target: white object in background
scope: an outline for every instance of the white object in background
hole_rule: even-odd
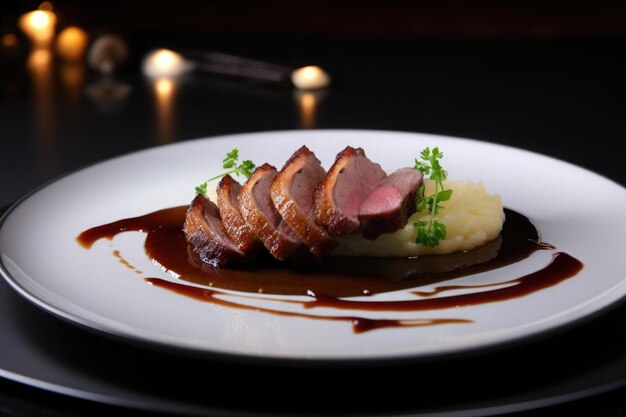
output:
[[[117,35],[107,34],[99,37],[94,41],[89,50],[87,56],[88,65],[93,69],[107,75],[114,73],[117,69],[125,63],[129,55],[129,50],[125,41]]]

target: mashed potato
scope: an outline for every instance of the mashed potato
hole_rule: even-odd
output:
[[[496,238],[500,233],[505,217],[501,200],[499,196],[487,194],[483,185],[464,181],[445,181],[444,186],[453,190],[451,199],[442,203],[443,207],[436,216],[436,220],[446,225],[447,238],[439,243],[437,247],[431,248],[415,243],[416,233],[413,222],[420,219],[428,220],[429,216],[426,212],[415,213],[404,228],[392,234],[385,234],[373,241],[354,235],[341,239],[339,245],[333,250],[332,255],[337,256],[351,256],[404,257],[428,254],[446,254],[459,251],[470,250]],[[434,194],[434,183],[426,179],[426,195]]]
[[[216,184],[210,183],[207,185],[206,192],[206,197],[211,201],[217,204],[217,197]]]

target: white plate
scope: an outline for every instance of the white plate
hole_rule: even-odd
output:
[[[185,142],[138,152],[96,164],[61,178],[27,196],[9,211],[0,227],[0,267],[5,278],[23,296],[48,311],[69,320],[103,332],[145,342],[200,351],[260,357],[300,359],[361,359],[411,357],[456,352],[518,339],[564,325],[595,312],[623,297],[626,291],[626,220],[626,189],[598,175],[561,161],[513,148],[471,140],[423,134],[376,131],[333,130],[329,131],[288,131],[235,135]],[[461,318],[474,320],[469,324],[382,329],[355,335],[349,323],[280,316],[204,303],[149,285],[133,271],[121,265],[111,252],[116,250],[145,275],[174,280],[151,264],[143,250],[144,233],[130,232],[119,235],[112,241],[100,240],[88,251],[76,244],[75,236],[90,227],[172,206],[188,204],[193,197],[195,185],[220,170],[223,155],[237,145],[243,157],[281,166],[293,151],[305,143],[328,168],[337,152],[347,145],[363,147],[370,157],[388,170],[412,165],[414,156],[425,146],[438,146],[445,154],[445,166],[452,178],[482,181],[489,192],[500,194],[505,205],[531,218],[545,240],[582,261],[586,267],[574,278],[525,297],[465,308],[411,313],[358,313],[373,318]],[[552,252],[541,250],[522,262],[481,275],[480,279],[510,279],[538,270],[549,262]],[[376,300],[394,299],[394,293],[378,294]],[[330,309],[326,314],[347,315]],[[471,282],[476,276],[460,279]]]

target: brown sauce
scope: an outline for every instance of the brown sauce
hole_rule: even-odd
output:
[[[502,282],[501,284],[514,284],[508,286],[489,291],[474,292],[444,297],[394,301],[370,301],[354,300],[318,295],[312,292],[308,294],[315,300],[303,303],[306,308],[321,307],[331,307],[339,309],[353,309],[373,311],[413,311],[430,310],[463,307],[506,300],[521,297],[555,285],[576,275],[582,268],[582,264],[576,259],[565,253],[559,252],[554,254],[552,261],[545,267],[540,270],[512,280]],[[457,288],[475,288],[475,285],[457,286]]]
[[[182,228],[187,207],[182,206],[162,210],[142,216],[121,220],[87,230],[76,238],[84,248],[90,248],[94,242],[102,238],[111,239],[119,233],[127,231],[142,231],[147,233],[145,248],[147,254],[154,263],[180,280],[175,282],[154,278],[145,279],[151,284],[199,300],[227,306],[289,316],[351,322],[356,333],[386,327],[419,326],[470,322],[464,319],[447,319],[383,320],[349,316],[327,316],[260,308],[216,297],[223,290],[269,295],[309,295],[308,301],[270,298],[274,301],[297,303],[308,309],[318,307],[372,311],[417,311],[453,308],[507,300],[524,296],[555,285],[576,275],[583,267],[582,263],[566,253],[555,253],[551,262],[540,270],[521,277],[506,277],[498,283],[438,286],[429,291],[406,291],[412,298],[399,301],[382,301],[358,299],[354,297],[415,288],[492,270],[523,260],[538,250],[551,250],[556,248],[541,242],[539,234],[527,217],[505,208],[506,218],[500,237],[471,251],[451,254],[404,258],[328,257],[317,265],[303,268],[276,261],[268,255],[261,255],[257,260],[237,269],[202,269],[189,262],[187,247]],[[433,298],[433,295],[452,290],[465,290],[494,287],[494,289]],[[252,297],[241,294],[240,299]]]
[[[356,334],[371,330],[388,327],[411,327],[428,326],[446,324],[453,324],[470,323],[470,320],[460,319],[446,319],[440,318],[412,319],[371,319],[353,316],[324,316],[265,308],[229,301],[218,296],[224,294],[210,289],[180,284],[157,278],[146,278],[146,281],[151,284],[197,300],[225,306],[274,314],[283,316],[305,318],[330,321],[343,321],[351,323]],[[292,303],[300,303],[304,304],[309,302],[299,302],[291,300],[284,300],[272,299],[272,301],[282,301]]]
[[[137,275],[141,275],[143,272],[139,270],[122,256],[119,250],[114,250],[113,253],[114,257],[118,258],[119,262],[123,265],[137,274]]]

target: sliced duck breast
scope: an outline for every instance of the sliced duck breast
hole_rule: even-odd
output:
[[[363,237],[374,240],[384,233],[392,233],[405,226],[409,218],[416,210],[417,189],[423,184],[423,177],[421,173],[413,168],[401,168],[382,180],[377,187],[368,194],[360,207],[359,216]]]
[[[255,251],[263,246],[261,242],[257,236],[244,220],[241,214],[239,207],[238,196],[242,186],[228,174],[221,179],[216,188],[217,200],[217,204],[222,222],[228,235],[241,251],[246,253]]]
[[[246,260],[246,256],[229,237],[220,218],[217,206],[212,202],[202,195],[197,195],[192,202],[187,212],[183,228],[189,247],[190,256],[201,268],[209,268],[226,267],[238,264]]]
[[[313,208],[313,194],[315,187],[326,177],[326,172],[317,158],[306,146],[303,146],[293,154],[273,180],[271,188],[271,197],[275,206],[285,221],[316,257],[321,258],[336,246],[337,242],[329,236],[323,228],[316,224]]]
[[[277,174],[276,168],[266,163],[256,169],[242,187],[238,197],[240,210],[242,217],[250,228],[258,237],[271,254],[277,259],[285,261],[298,250],[302,248],[303,244],[283,219],[273,203],[270,194],[270,188],[273,180]]]
[[[338,154],[334,163],[323,180],[316,188],[314,194],[314,213],[317,224],[325,227],[330,235],[336,237],[346,236],[358,230],[360,225],[359,214],[360,208],[367,195],[374,189],[386,175],[379,164],[374,163],[367,158],[364,151],[360,148],[353,148],[349,146]]]

